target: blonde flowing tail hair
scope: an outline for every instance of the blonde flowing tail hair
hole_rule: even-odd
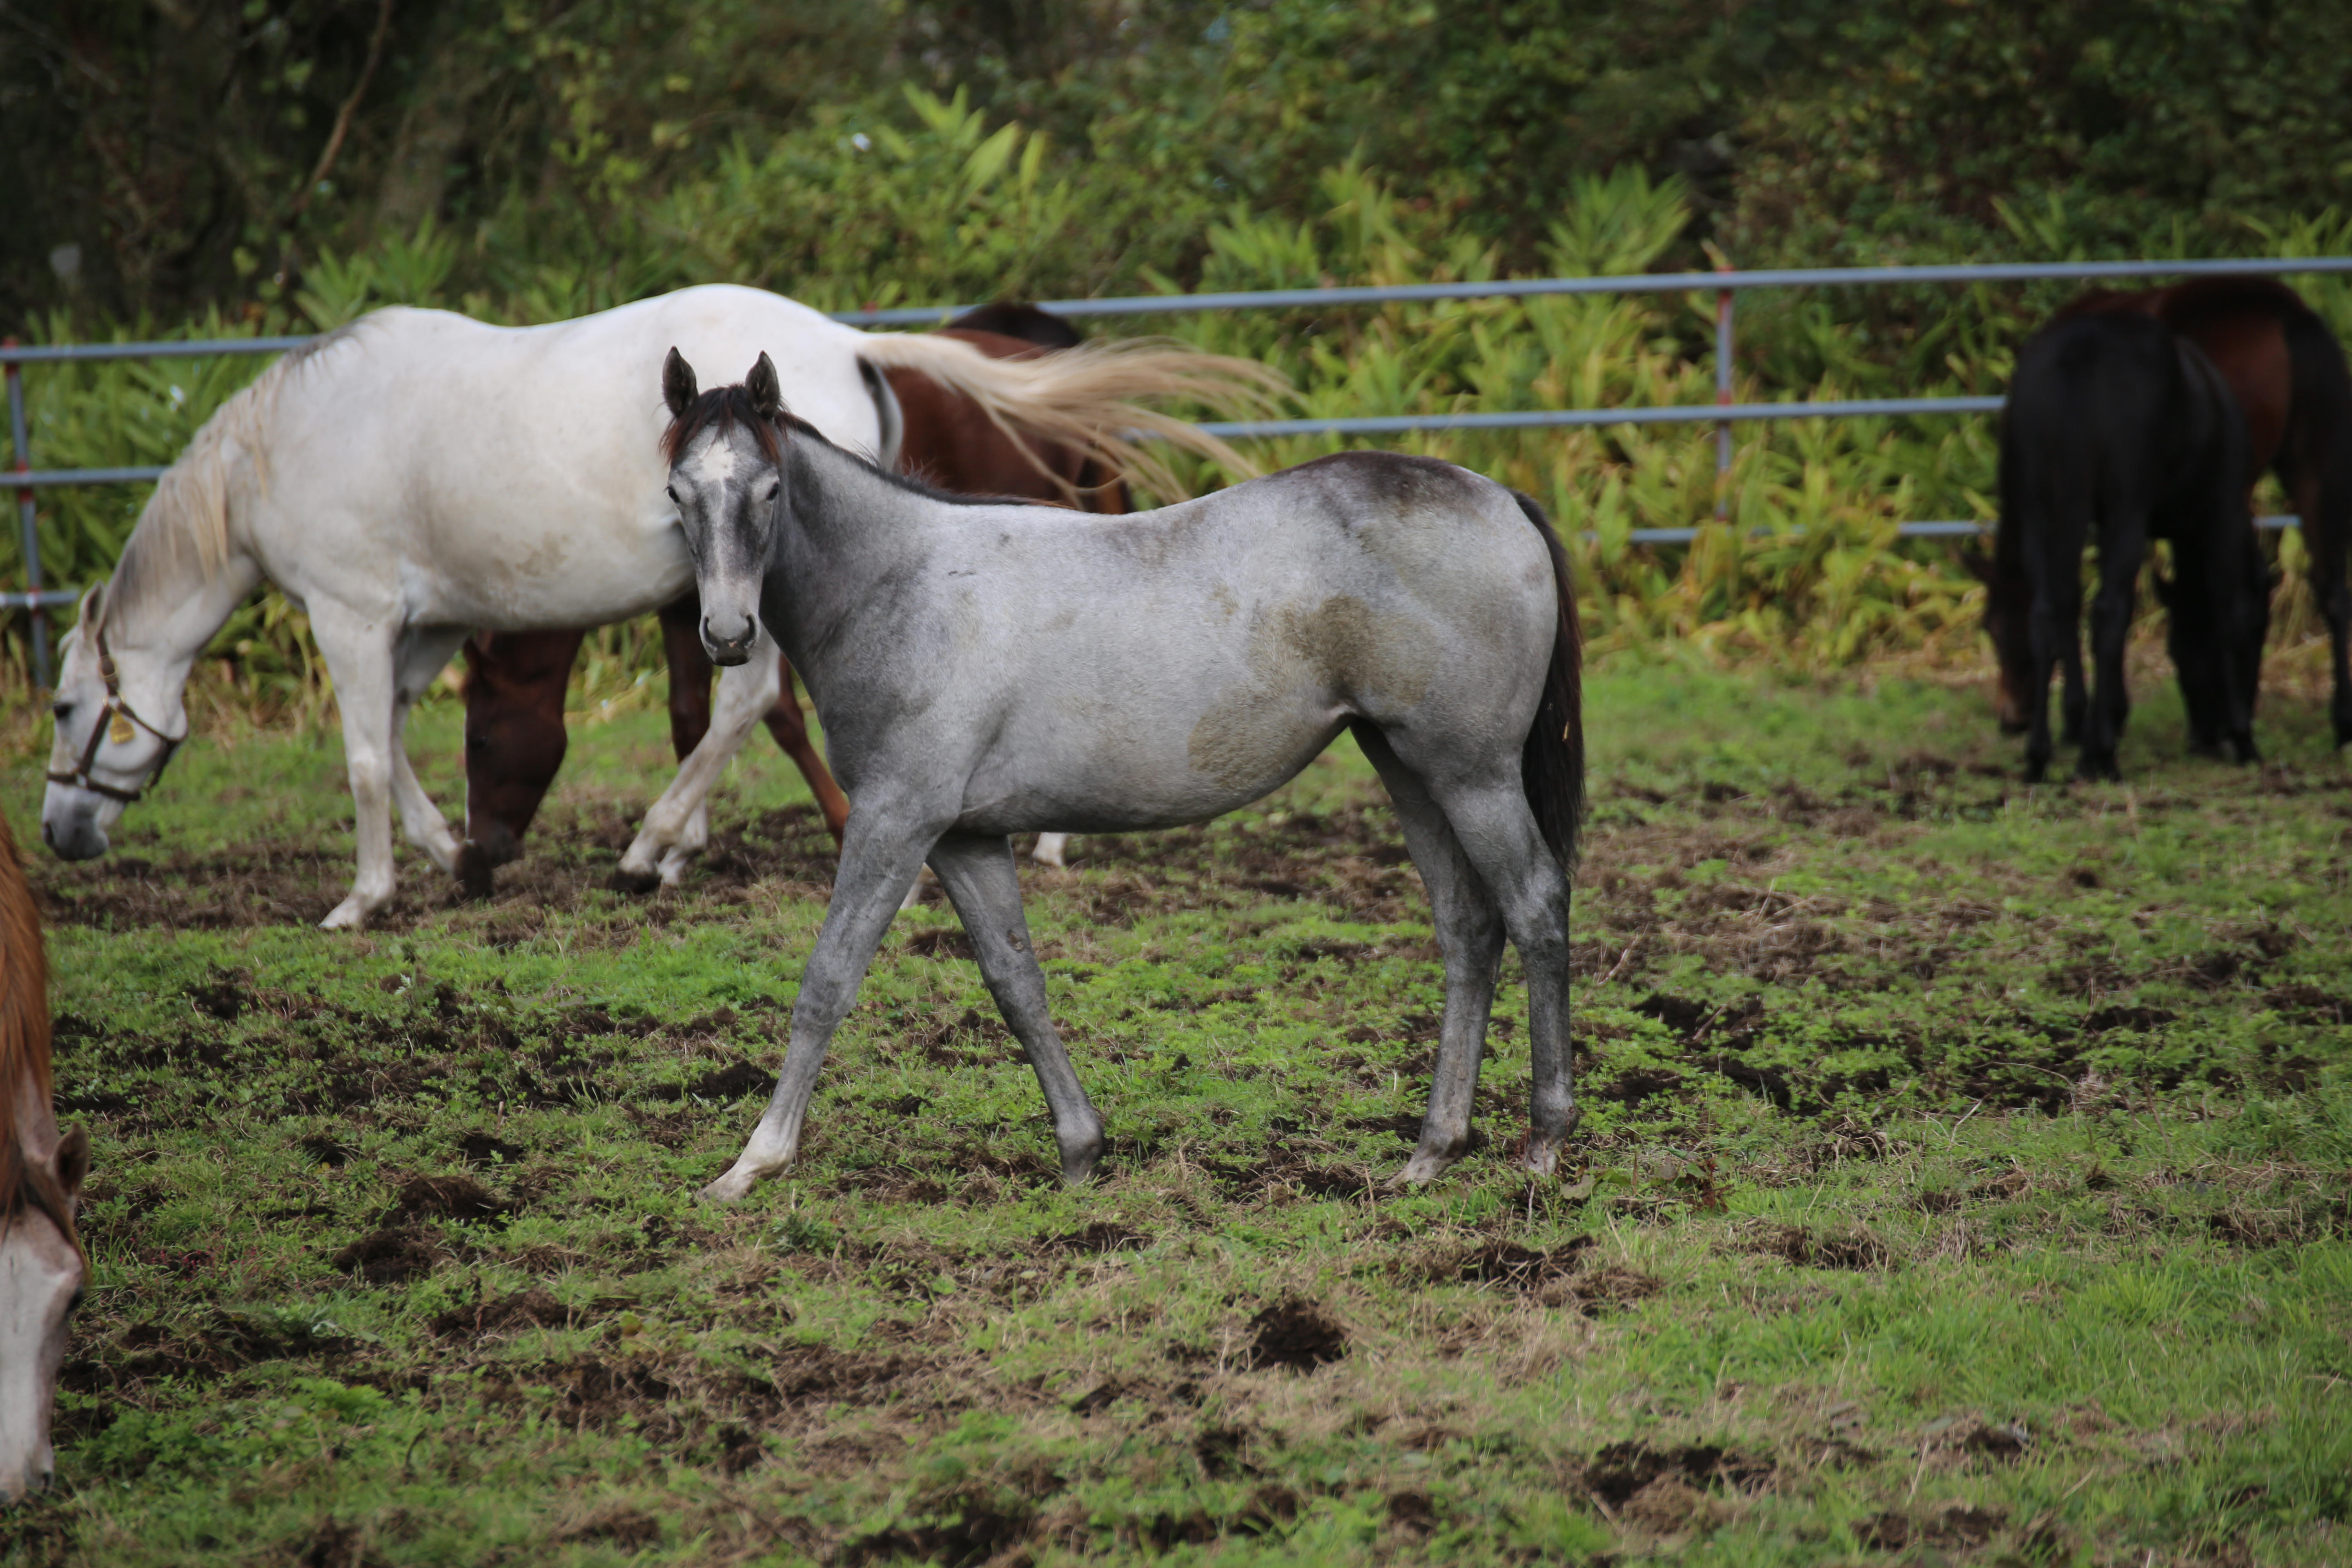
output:
[[[1243,479],[1255,477],[1258,468],[1223,441],[1192,424],[1139,403],[1143,399],[1189,402],[1228,416],[1264,414],[1293,391],[1282,375],[1258,362],[1182,348],[1164,340],[1099,340],[1029,357],[998,360],[957,339],[920,334],[870,333],[859,348],[860,356],[877,368],[919,372],[974,403],[1036,463],[1029,440],[1087,451],[1116,474],[1170,501],[1187,498],[1188,489],[1150,443],[1154,440],[1202,456]]]

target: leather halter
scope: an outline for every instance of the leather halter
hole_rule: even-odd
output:
[[[89,739],[73,773],[50,770],[46,776],[49,782],[71,784],[129,805],[137,801],[144,792],[159,782],[163,772],[186,736],[172,737],[137,714],[121,696],[119,675],[107,644],[104,619],[101,614],[95,637],[107,698],[92,725]],[[156,738],[164,746],[162,757],[142,784],[127,792],[96,780],[92,773],[98,751],[113,731],[116,743],[129,742],[133,725]]]

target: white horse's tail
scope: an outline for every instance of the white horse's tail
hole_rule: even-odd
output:
[[[1255,477],[1256,468],[1222,440],[1185,421],[1139,405],[1138,399],[1176,399],[1228,414],[1263,413],[1292,390],[1276,372],[1256,362],[1177,347],[1163,340],[1097,341],[1026,359],[994,359],[956,338],[916,334],[868,333],[859,347],[860,356],[877,368],[918,371],[978,405],[1001,429],[1093,453],[1108,467],[1167,500],[1181,500],[1189,491],[1149,444],[1128,439],[1131,434],[1153,437],[1209,458],[1241,479]]]

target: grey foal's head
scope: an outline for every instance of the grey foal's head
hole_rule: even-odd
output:
[[[747,663],[758,636],[760,598],[773,532],[790,500],[783,471],[784,447],[790,438],[776,367],[763,351],[742,384],[699,392],[694,370],[674,346],[664,363],[663,393],[673,420],[662,440],[670,468],[667,489],[696,563],[704,615],[699,630],[707,651],[719,666]]]

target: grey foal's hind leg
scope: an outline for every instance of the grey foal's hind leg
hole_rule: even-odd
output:
[[[1087,1180],[1104,1150],[1103,1131],[1049,1016],[1045,980],[1029,939],[1010,840],[1000,836],[948,834],[936,843],[929,858],[970,936],[984,982],[1025,1052],[1051,1110],[1066,1181],[1076,1185]]]
[[[1396,1182],[1418,1184],[1433,1179],[1470,1148],[1473,1101],[1492,1012],[1505,934],[1501,913],[1424,784],[1400,761],[1381,732],[1367,723],[1354,726],[1360,746],[1380,773],[1399,817],[1410,854],[1429,892],[1444,964],[1445,995],[1438,1058],[1418,1147]]]
[[[1511,942],[1519,951],[1527,979],[1531,1065],[1531,1134],[1524,1163],[1537,1174],[1549,1174],[1579,1117],[1572,1095],[1569,969],[1570,887],[1565,874],[1542,837],[1514,766],[1506,778],[1432,781],[1430,788],[1467,858],[1497,907]]]
[[[921,826],[914,815],[893,812],[879,803],[852,814],[828,912],[806,964],[792,1016],[788,1048],[777,1088],[746,1146],[730,1169],[700,1192],[705,1200],[725,1202],[743,1197],[759,1179],[788,1167],[796,1154],[802,1125],[830,1039],[853,1003],[866,970],[938,829]]]

